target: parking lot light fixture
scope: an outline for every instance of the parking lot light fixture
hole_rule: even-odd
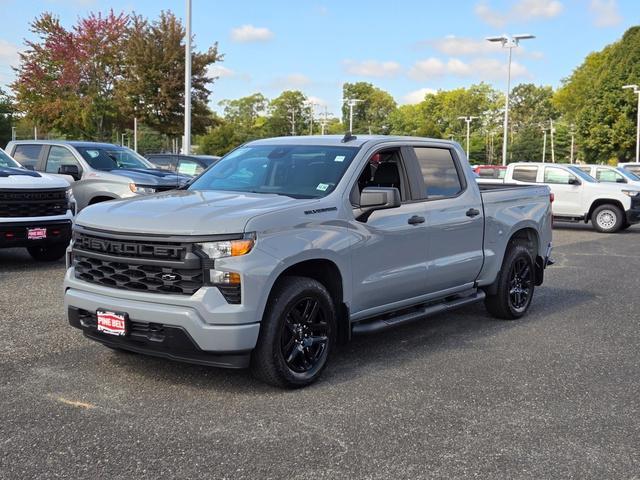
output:
[[[503,48],[508,48],[508,72],[505,105],[503,132],[503,136],[502,165],[506,166],[507,162],[508,127],[509,99],[510,94],[511,72],[512,49],[518,46],[521,40],[532,39],[536,37],[531,34],[518,34],[510,36],[504,34],[500,36],[488,37],[487,36],[486,41],[501,43]]]
[[[629,85],[625,85],[621,88],[626,89],[632,89],[634,94],[638,95],[637,119],[636,145],[636,158],[635,162],[640,164],[640,87],[634,83]]]
[[[478,118],[480,117],[474,116],[459,116],[458,119],[463,120],[466,122],[466,151],[467,159],[469,159],[470,139],[470,125],[473,120]]]

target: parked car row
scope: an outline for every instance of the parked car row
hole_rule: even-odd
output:
[[[622,168],[618,169],[604,166],[584,166],[569,164],[558,164],[524,162],[508,164],[505,176],[503,180],[477,178],[476,181],[481,184],[502,183],[540,185],[547,185],[554,195],[553,216],[556,221],[581,222],[590,222],[597,231],[605,233],[614,233],[627,228],[633,224],[640,222],[640,184],[633,173]]]

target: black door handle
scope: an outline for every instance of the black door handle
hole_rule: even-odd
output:
[[[474,217],[480,214],[480,211],[474,208],[470,208],[466,213],[466,216],[470,217]]]
[[[408,223],[412,225],[415,225],[420,224],[425,222],[425,218],[421,216],[415,215],[408,219]]]

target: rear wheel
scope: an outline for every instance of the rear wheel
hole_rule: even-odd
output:
[[[497,281],[497,289],[495,294],[487,296],[485,300],[485,305],[488,311],[495,317],[508,320],[520,318],[527,312],[532,300],[535,286],[534,269],[534,263],[528,243],[521,241],[515,241],[506,253]]]
[[[261,380],[275,386],[293,388],[306,386],[318,379],[324,369],[336,339],[336,317],[334,304],[326,288],[318,281],[304,277],[285,277],[277,285],[267,307],[261,326],[257,347],[252,353],[251,366],[252,373]]]
[[[28,247],[27,250],[31,257],[36,260],[45,262],[56,261],[64,257],[66,250],[66,244],[52,244],[54,245]]]
[[[605,233],[614,233],[620,230],[623,226],[625,222],[624,214],[620,208],[615,205],[605,204],[597,207],[593,212],[591,216],[591,220],[594,227],[598,232]]]

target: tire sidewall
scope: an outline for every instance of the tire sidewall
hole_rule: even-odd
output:
[[[533,297],[535,286],[535,279],[533,278],[534,270],[534,264],[533,259],[529,250],[522,246],[516,246],[510,258],[509,266],[505,278],[506,301],[509,309],[514,318],[519,318],[526,314],[531,304]],[[526,304],[523,309],[519,310],[513,307],[510,300],[509,288],[509,284],[511,277],[511,273],[516,261],[521,258],[525,258],[528,262],[531,273],[531,279],[530,292]]]

